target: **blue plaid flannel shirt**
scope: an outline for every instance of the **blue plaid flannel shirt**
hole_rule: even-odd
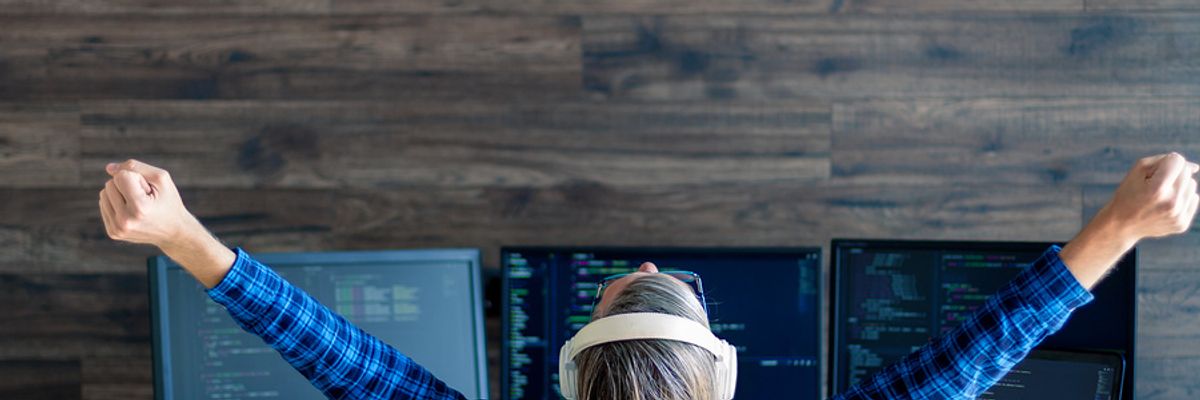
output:
[[[462,395],[397,350],[361,330],[276,274],[238,248],[236,261],[221,283],[208,291],[209,297],[225,307],[243,329],[259,336],[328,397],[338,399],[464,399]],[[834,398],[840,400],[913,398],[918,399],[973,399],[1001,378],[1035,346],[1062,326],[1074,309],[1091,301],[1092,295],[1078,283],[1058,257],[1059,247],[1052,247],[989,300],[959,327],[933,340],[919,350]]]

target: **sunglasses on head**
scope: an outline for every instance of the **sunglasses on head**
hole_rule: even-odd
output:
[[[689,285],[695,294],[698,300],[702,306],[706,315],[708,314],[708,310],[700,275],[690,271],[674,270],[672,271],[660,271],[658,274],[668,275]],[[593,301],[592,308],[594,310],[604,293],[611,283],[632,274],[633,272],[607,276],[598,283],[596,294]]]

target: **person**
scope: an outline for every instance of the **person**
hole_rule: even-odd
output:
[[[1052,247],[991,298],[965,322],[872,377],[833,397],[837,399],[936,398],[973,399],[1002,377],[1038,343],[1063,325],[1073,310],[1092,300],[1089,291],[1129,249],[1142,239],[1186,232],[1200,202],[1194,177],[1200,167],[1174,153],[1139,159],[1120,184],[1111,200],[1064,248]],[[229,249],[211,235],[185,207],[168,172],[134,160],[105,166],[111,177],[99,195],[99,206],[108,236],[116,240],[154,245],[190,272],[243,329],[259,336],[328,397],[354,399],[459,399],[464,397],[400,352],[369,335],[290,284],[241,249]],[[722,350],[700,334],[695,340],[660,339],[652,332],[640,338],[602,341],[579,347],[563,345],[574,379],[570,394],[579,399],[714,399],[730,397],[729,387],[722,387],[718,379],[736,380],[736,370],[720,374]],[[572,341],[590,329],[615,331],[640,329],[635,325],[607,323],[631,316],[658,316],[672,324],[707,326],[707,316],[694,288],[647,262],[637,272],[605,282],[591,322]],[[654,324],[640,328],[660,329]]]

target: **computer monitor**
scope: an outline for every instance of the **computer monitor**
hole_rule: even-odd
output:
[[[504,282],[503,311],[502,389],[505,399],[559,399],[558,360],[560,346],[589,322],[597,283],[606,276],[636,270],[642,262],[654,262],[662,270],[687,270],[700,274],[705,292],[712,331],[738,348],[738,377],[736,398],[818,398],[820,390],[821,279],[820,248],[765,249],[609,248],[503,248],[502,256]]]
[[[924,345],[929,339],[955,327],[1053,244],[1051,243],[998,242],[897,241],[856,240],[833,240],[831,264],[833,281],[831,285],[830,386],[832,393],[838,393]],[[1061,330],[1044,341],[1037,349],[1085,349],[1109,351],[1122,355],[1127,362],[1123,372],[1123,398],[1132,398],[1136,329],[1136,253],[1131,251],[1117,266],[1113,272],[1093,289],[1095,301],[1076,310]]]
[[[1123,357],[1115,353],[1072,351],[1048,351],[1034,350],[1029,356],[1010,371],[1007,375],[981,395],[977,400],[1058,400],[1067,399],[1112,400],[1119,399],[1121,395],[1124,362]]]
[[[409,356],[470,399],[488,398],[488,389],[478,249],[253,254],[254,258],[273,268],[277,273],[359,327]],[[152,317],[154,372],[156,400],[206,399],[326,399],[311,384],[259,338],[240,329],[224,309],[208,298],[203,288],[189,273],[164,256],[149,259]]]

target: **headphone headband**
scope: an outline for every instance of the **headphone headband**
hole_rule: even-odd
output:
[[[717,400],[731,400],[736,389],[737,367],[737,350],[726,342],[716,337],[709,328],[698,322],[679,316],[657,313],[632,313],[606,317],[593,321],[585,326],[559,349],[559,367],[560,394],[567,399],[578,399],[578,384],[577,367],[573,359],[583,350],[604,343],[632,340],[669,340],[689,343],[703,348],[714,356],[714,373],[713,380]]]
[[[702,347],[719,359],[724,352],[721,346],[721,342],[708,328],[697,322],[686,318],[673,315],[657,313],[630,313],[606,317],[593,321],[580,330],[571,340],[572,346],[568,356],[572,359],[585,349],[600,344],[627,340],[654,339],[672,340],[688,343]]]

